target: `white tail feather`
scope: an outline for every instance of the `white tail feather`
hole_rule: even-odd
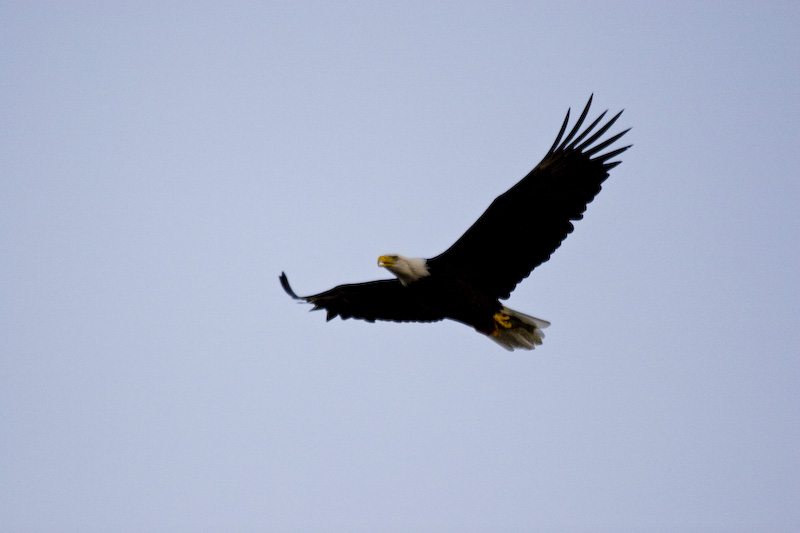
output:
[[[501,313],[508,315],[511,319],[512,327],[507,329],[500,328],[496,335],[488,335],[491,339],[509,351],[513,351],[516,347],[528,350],[533,350],[536,345],[541,345],[544,337],[543,329],[549,326],[549,322],[525,314],[503,306]]]

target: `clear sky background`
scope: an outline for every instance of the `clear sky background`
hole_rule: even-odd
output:
[[[796,2],[458,2],[102,3],[5,1],[0,7],[0,528],[10,531],[792,531],[800,530],[800,225],[797,214],[800,197],[800,8]],[[552,322],[542,348],[509,353],[461,324],[409,325],[332,321],[288,299],[277,280],[283,269],[301,295],[389,275],[375,264],[383,252],[428,257],[445,250],[502,193],[533,167],[550,147],[568,107],[579,110],[594,92],[595,111],[627,109],[613,131],[634,127],[626,138],[634,144],[566,243],[513,293],[508,305]]]

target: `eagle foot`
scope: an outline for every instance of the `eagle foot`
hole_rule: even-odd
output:
[[[511,322],[511,317],[503,313],[496,313],[493,317],[495,324],[495,328],[491,335],[495,336],[499,336],[502,329],[511,329],[513,326]]]

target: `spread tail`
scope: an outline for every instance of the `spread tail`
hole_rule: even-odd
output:
[[[541,345],[544,337],[543,329],[549,326],[548,322],[505,307],[495,316],[496,324],[496,329],[489,337],[507,350],[512,351],[516,348],[531,350],[537,345]]]

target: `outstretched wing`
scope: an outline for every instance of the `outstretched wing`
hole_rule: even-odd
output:
[[[327,311],[328,322],[339,315],[342,319],[355,318],[368,321],[383,320],[399,322],[430,322],[442,320],[444,316],[423,305],[396,279],[375,281],[357,284],[341,285],[319,294],[301,297],[297,296],[290,286],[286,275],[282,272],[280,279],[282,287],[292,298],[313,304],[313,310],[323,309]]]
[[[584,130],[579,133],[592,101],[591,96],[579,119],[567,136],[561,141],[569,121],[569,110],[554,144],[542,161],[522,180],[495,200],[477,221],[446,251],[427,262],[432,271],[439,270],[455,273],[476,288],[502,299],[508,298],[516,285],[536,267],[546,261],[574,228],[572,222],[581,219],[587,206],[598,193],[610,170],[621,162],[607,162],[631,147],[627,146],[597,155],[623,136],[627,130],[596,144],[623,112],[618,113],[592,134],[607,112],[603,113]]]

